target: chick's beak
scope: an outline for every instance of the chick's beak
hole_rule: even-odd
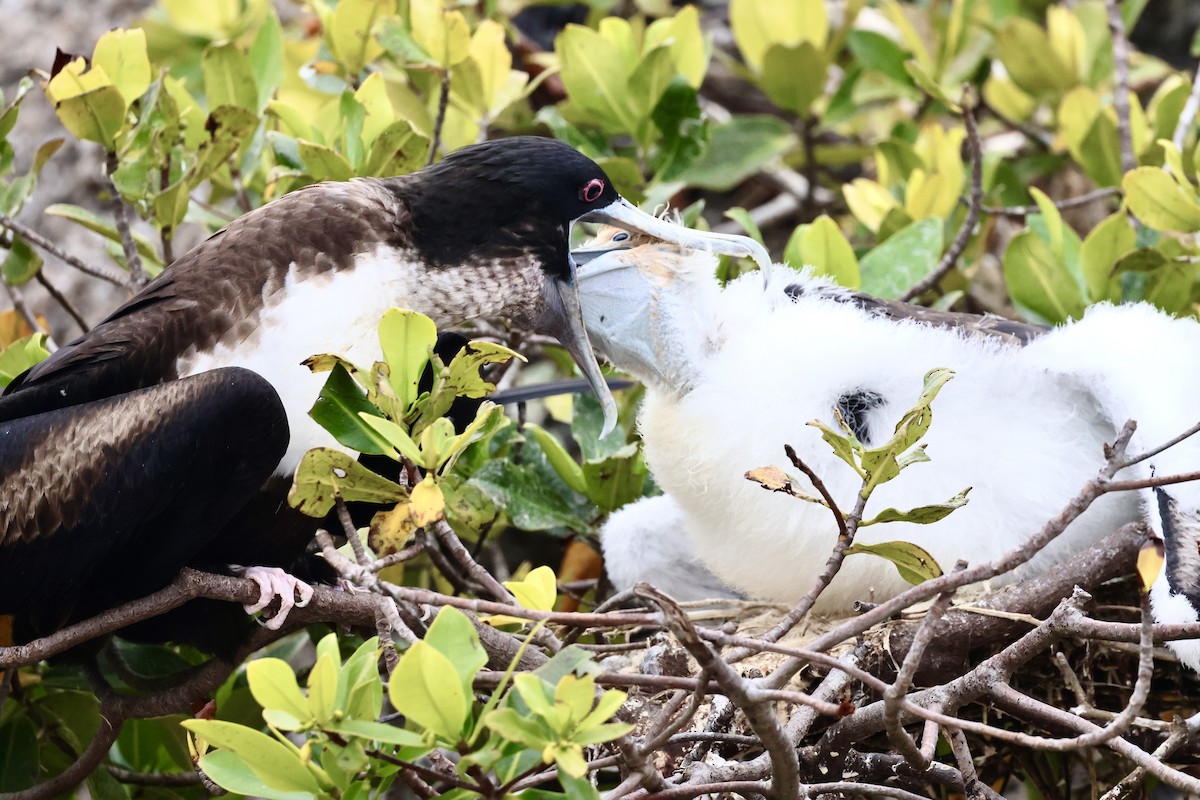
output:
[[[580,220],[590,222],[604,222],[631,231],[639,231],[657,239],[676,244],[685,249],[711,252],[736,257],[747,257],[753,259],[761,270],[770,268],[771,260],[765,248],[757,242],[745,236],[697,231],[665,221],[638,209],[623,198],[619,198],[605,207],[585,214]]]
[[[600,401],[604,420],[600,436],[606,435],[616,427],[618,411],[615,400],[601,371],[586,330],[580,299],[575,260],[569,256],[569,270],[567,278],[560,278],[547,276],[543,291],[545,300],[540,329],[558,339],[579,366],[590,387]]]

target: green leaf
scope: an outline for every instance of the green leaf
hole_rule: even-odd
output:
[[[367,720],[353,719],[348,719],[330,725],[328,729],[333,732],[350,735],[371,741],[407,747],[419,747],[423,745],[424,740],[419,734],[399,727]]]
[[[650,143],[649,133],[653,130],[652,126],[645,125],[670,83],[675,77],[675,69],[671,54],[670,48],[665,46],[650,51],[641,61],[629,77],[627,91],[634,103],[634,108],[639,126],[633,130],[636,138],[645,145]]]
[[[268,7],[265,17],[249,50],[248,58],[257,91],[257,100],[255,111],[261,114],[285,78],[283,32],[276,10],[272,7]]]
[[[478,633],[468,617],[460,610],[450,607],[443,607],[438,613],[425,636],[424,641],[448,658],[462,682],[465,697],[471,695],[473,682],[478,672],[488,662],[488,657],[481,644]]]
[[[216,750],[208,753],[199,759],[199,766],[210,780],[230,792],[250,797],[261,797],[267,800],[313,800],[313,794],[309,792],[283,791],[268,786],[242,758],[228,750]]]
[[[254,112],[258,107],[258,89],[255,82],[254,71],[247,56],[232,43],[209,45],[201,55],[201,67],[203,72],[205,93],[209,109],[212,110],[225,105],[234,106]]]
[[[379,338],[385,361],[389,368],[388,380],[402,407],[407,408],[418,398],[417,385],[437,339],[436,327],[430,318],[416,312],[392,308],[384,316],[379,325]]]
[[[0,727],[0,791],[13,792],[28,789],[36,783],[39,773],[39,764],[37,742],[37,731],[31,720],[23,713],[13,713]]]
[[[695,89],[684,79],[678,77],[668,85],[651,113],[651,118],[661,135],[656,163],[656,181],[663,182],[674,180],[684,170],[693,164],[703,151],[708,135],[708,127],[702,116]],[[695,8],[689,5],[685,10]]]
[[[18,376],[34,365],[51,355],[45,346],[46,335],[42,333],[37,333],[32,335],[18,339],[6,347],[0,350],[0,388],[6,387]]]
[[[1034,232],[1028,231],[1012,238],[1004,257],[1004,275],[1011,296],[1016,303],[1050,323],[1057,323],[1082,316],[1085,303],[1078,283],[1062,261],[1056,258],[1044,240]]]
[[[904,64],[905,71],[920,88],[933,99],[954,113],[961,113],[961,106],[951,98],[941,86],[921,65],[916,59],[909,59]]]
[[[541,751],[551,740],[547,731],[535,720],[523,717],[514,708],[504,708],[493,711],[486,716],[485,723],[488,728],[507,740],[520,743],[532,749]]]
[[[817,274],[828,275],[845,288],[858,289],[861,281],[859,264],[850,244],[830,216],[822,215],[811,224],[798,226],[789,240],[785,249],[784,260],[794,267],[811,266]]]
[[[698,89],[704,79],[709,59],[709,48],[700,24],[700,14],[695,5],[689,4],[679,9],[672,18],[663,17],[650,24],[645,33],[643,47],[647,51],[664,44],[670,48],[676,71],[691,88]]]
[[[941,219],[931,218],[911,223],[863,256],[859,266],[862,277],[860,289],[867,294],[890,299],[898,298],[932,271],[940,258],[943,245],[943,223]]]
[[[298,138],[297,143],[298,153],[308,173],[315,179],[321,181],[327,180],[340,181],[349,180],[355,173],[352,166],[345,156],[328,146]]]
[[[896,477],[905,466],[927,458],[907,458],[903,457],[927,432],[932,422],[932,403],[945,384],[954,377],[954,372],[948,369],[938,368],[929,371],[925,376],[921,392],[914,406],[907,411],[896,425],[893,436],[885,443],[877,447],[863,449],[861,457],[861,467],[869,476],[860,492],[860,497],[869,497],[875,487]]]
[[[556,437],[534,423],[526,423],[523,430],[533,435],[540,445],[550,464],[567,485],[573,490],[582,494],[586,491],[586,484],[581,466],[566,450]]]
[[[297,750],[259,731],[225,721],[192,719],[181,722],[182,726],[208,742],[230,752],[241,760],[270,788],[287,792],[306,792],[316,795],[323,795],[315,776],[304,765]]]
[[[516,463],[509,459],[494,459],[488,462],[475,473],[470,482],[480,488],[506,513],[513,524],[524,530],[534,531],[564,528],[580,533],[588,532],[589,526],[580,516],[569,490],[549,465],[540,450],[529,446],[535,442],[527,442],[522,452],[525,462]]]
[[[763,72],[758,81],[759,85],[771,100],[781,108],[801,116],[807,115],[812,102],[823,94],[828,63],[822,51],[808,41],[790,46],[779,44],[772,45],[765,53],[763,64]],[[795,77],[800,75],[805,76],[801,81]]]
[[[67,98],[55,103],[55,111],[63,125],[77,138],[97,142],[110,151],[115,148],[114,139],[124,124],[126,107],[124,100],[118,89],[112,85],[106,85]]]
[[[372,472],[348,455],[328,448],[316,448],[306,452],[297,468],[292,486],[288,495],[288,503],[310,517],[323,517],[335,505],[335,497],[340,494],[347,502],[394,503],[407,499],[408,494],[402,486]]]
[[[326,655],[319,658],[311,670],[307,682],[308,694],[307,698],[310,714],[319,725],[326,725],[332,720],[334,715],[338,681],[339,663],[336,657]]]
[[[1131,251],[1136,246],[1136,233],[1123,209],[1109,216],[1089,232],[1082,245],[1080,253],[1081,268],[1087,285],[1090,299],[1096,301],[1109,298],[1109,282],[1114,272],[1114,266],[1120,258]]]
[[[846,550],[847,555],[859,553],[867,553],[881,557],[893,563],[901,577],[910,584],[916,585],[940,576],[943,572],[935,559],[925,550],[914,544],[902,541],[892,541],[875,544],[854,544]]]
[[[1140,167],[1128,173],[1122,181],[1122,187],[1131,210],[1141,222],[1155,229],[1184,233],[1200,232],[1200,205],[1193,192],[1186,190],[1160,167]]]
[[[276,658],[260,658],[249,662],[246,666],[247,679],[253,698],[266,710],[282,710],[302,723],[311,722],[313,718],[308,701],[300,690],[294,671],[286,662]]]
[[[378,637],[373,637],[363,643],[343,665],[341,678],[338,685],[338,693],[335,703],[337,709],[342,710],[349,719],[375,721],[381,712],[383,699],[383,686],[376,667],[379,648]]]
[[[39,271],[43,263],[41,256],[28,245],[23,238],[14,236],[11,244],[0,268],[4,282],[11,286],[20,286],[32,279]]]
[[[793,147],[797,140],[792,128],[784,121],[769,115],[738,114],[728,121],[710,126],[709,143],[703,155],[677,178],[691,185],[716,191],[728,190],[761,169],[770,161]]]
[[[864,474],[862,469],[859,465],[857,455],[862,452],[863,448],[860,442],[848,431],[842,432],[836,431],[824,423],[818,420],[814,420],[807,423],[821,432],[822,439],[829,445],[836,456],[850,466],[860,475]]]
[[[967,496],[971,488],[967,488],[944,503],[922,506],[903,511],[892,508],[887,508],[868,520],[862,521],[860,525],[867,525],[890,522],[907,522],[917,524],[930,524],[944,518],[957,509],[967,504]]]
[[[855,62],[865,68],[885,75],[898,83],[907,84],[912,82],[904,64],[910,57],[902,47],[891,39],[879,33],[865,30],[852,30],[847,33],[846,42],[849,49],[854,56]]]
[[[381,416],[379,409],[367,400],[366,391],[361,388],[341,363],[334,365],[309,415],[334,436],[338,442],[359,452],[377,455],[389,453],[393,449],[384,438],[362,420],[360,414]]]
[[[610,133],[632,133],[638,130],[640,120],[634,108],[634,99],[628,87],[629,77],[637,62],[630,63],[622,54],[618,45],[598,32],[581,25],[569,24],[559,35],[554,45],[560,61],[561,76],[572,106],[584,112],[593,123]]]
[[[453,743],[458,743],[469,714],[469,696],[464,690],[458,673],[451,660],[425,641],[416,641],[401,657],[388,683],[388,695],[394,707],[412,721],[431,731],[444,740]]]
[[[997,42],[1000,59],[1013,81],[1025,91],[1035,95],[1064,92],[1078,82],[1076,75],[1069,70],[1053,49],[1044,30],[1033,22],[1013,14],[1007,18],[1000,30]]]

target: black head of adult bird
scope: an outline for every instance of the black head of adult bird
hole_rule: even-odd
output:
[[[212,568],[233,563],[286,567],[301,553],[311,531],[282,501],[290,476],[303,453],[314,446],[338,446],[307,414],[324,380],[301,364],[314,353],[336,353],[363,365],[379,359],[376,325],[386,310],[397,305],[427,314],[441,327],[477,317],[502,316],[557,338],[571,352],[612,418],[614,407],[584,330],[568,241],[572,222],[588,216],[677,241],[680,245],[766,258],[741,240],[715,237],[666,224],[626,203],[597,164],[563,143],[539,137],[514,137],[467,147],[416,173],[394,178],[318,184],[293,192],[241,217],[185,255],[99,325],[18,378],[0,400],[0,613],[16,614],[26,636],[36,635],[163,586],[185,565]],[[278,590],[288,606],[292,591],[275,573],[249,573],[264,586],[265,599]],[[204,640],[175,626],[177,638]]]

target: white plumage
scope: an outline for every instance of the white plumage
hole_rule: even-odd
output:
[[[1011,551],[1061,509],[1104,463],[1103,446],[1127,418],[1140,423],[1129,452],[1159,445],[1200,420],[1200,324],[1174,319],[1146,305],[1093,307],[1082,320],[1040,336],[1023,348],[994,337],[893,317],[858,305],[849,294],[818,278],[780,266],[746,275],[722,288],[714,278],[714,259],[665,245],[646,245],[600,255],[580,270],[584,308],[592,343],[615,363],[646,382],[647,396],[638,421],[654,478],[681,510],[689,543],[714,576],[753,597],[792,603],[810,591],[836,541],[836,526],[828,509],[764,490],[742,477],[748,469],[775,464],[794,474],[782,450],[789,443],[824,482],[843,510],[851,509],[861,481],[807,423],[815,418],[836,427],[833,409],[840,404],[857,410],[855,423],[866,444],[880,444],[918,397],[926,371],[944,366],[956,373],[933,403],[933,426],[924,440],[931,462],[913,465],[874,493],[866,514],[942,502],[972,486],[968,504],[934,525],[896,523],[860,528],[857,542],[906,540],[926,548],[946,570],[960,558],[977,565]],[[1162,532],[1152,491],[1141,498],[1129,493],[1102,497],[1058,539],[1005,580],[1016,580],[1045,570],[1144,512]],[[887,598],[907,588],[890,563],[872,556],[853,555],[822,596],[817,610],[845,611],[854,601]],[[1120,477],[1182,472],[1200,465],[1200,443],[1188,440]],[[1194,604],[1167,583],[1172,556],[1168,545],[1168,564],[1153,595],[1162,620],[1196,619]],[[1184,514],[1200,508],[1200,487],[1187,484],[1168,488]],[[621,573],[621,557],[637,557],[642,574],[655,553],[626,547],[608,553],[610,571]],[[621,518],[613,518],[604,538],[621,538]],[[1193,647],[1185,660],[1200,666],[1200,647]]]

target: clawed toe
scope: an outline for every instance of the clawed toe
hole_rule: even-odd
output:
[[[259,586],[260,594],[256,603],[244,605],[245,611],[253,616],[269,607],[277,596],[280,601],[279,610],[263,623],[269,630],[280,630],[293,607],[306,607],[314,595],[313,587],[301,581],[280,568],[274,567],[250,567],[244,571],[243,576],[252,580]]]

